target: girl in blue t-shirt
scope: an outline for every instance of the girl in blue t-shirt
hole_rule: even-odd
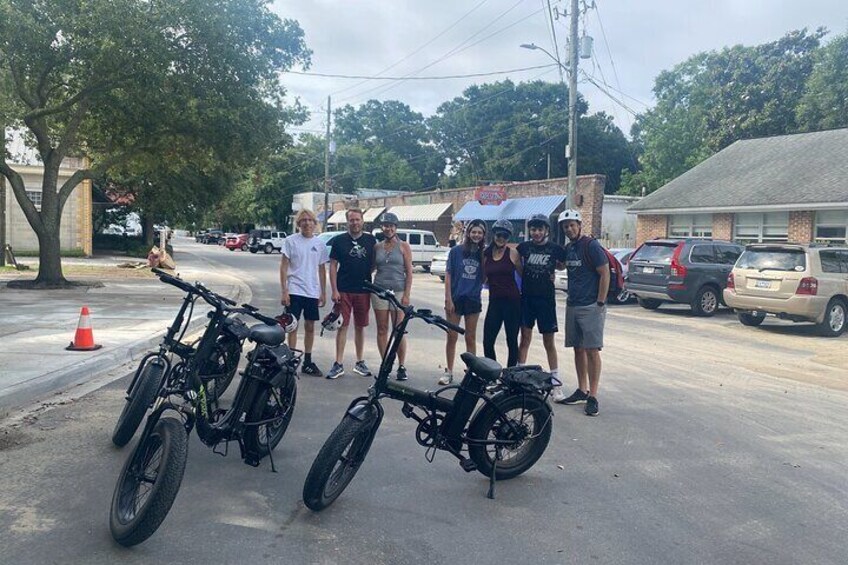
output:
[[[486,224],[481,220],[473,220],[467,225],[463,245],[451,248],[446,265],[445,288],[445,308],[447,320],[457,325],[464,316],[466,351],[476,355],[476,330],[479,317],[482,310],[481,295],[483,280],[483,254],[486,232]],[[445,374],[439,379],[439,384],[444,385],[450,384],[453,379],[453,369],[458,333],[448,331],[447,337]]]

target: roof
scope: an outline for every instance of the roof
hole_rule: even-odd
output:
[[[402,206],[394,206],[388,210],[397,215],[400,222],[433,222],[437,221],[452,208],[452,202],[434,204]]]
[[[465,221],[476,219],[487,221],[492,221],[500,219],[519,220],[525,220],[534,214],[544,214],[548,216],[552,215],[557,208],[564,203],[566,196],[561,195],[507,199],[497,206],[491,205],[482,205],[476,201],[468,201],[455,216],[454,220]]]
[[[339,224],[346,223],[346,210],[338,210],[331,215],[327,221],[328,224]]]
[[[373,207],[366,210],[363,215],[363,221],[367,223],[376,221],[376,220],[385,209],[385,207]]]
[[[817,209],[848,205],[848,128],[738,141],[702,162],[628,208],[628,212],[645,213],[742,211],[747,208],[768,210]]]

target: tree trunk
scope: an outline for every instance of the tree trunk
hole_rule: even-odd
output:
[[[144,242],[147,247],[152,247],[156,243],[154,240],[155,236],[154,223],[153,217],[149,215],[145,215],[142,219],[142,226],[143,232]]]
[[[34,284],[39,287],[61,287],[68,286],[68,281],[64,278],[61,261],[61,247],[59,233],[59,223],[45,222],[44,230],[37,234],[39,245],[39,269],[37,277]]]

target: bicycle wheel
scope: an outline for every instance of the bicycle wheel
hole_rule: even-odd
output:
[[[241,343],[233,336],[224,336],[216,343],[213,358],[202,364],[200,371],[201,378],[206,384],[206,394],[210,403],[219,400],[233,380],[237,370],[241,354]],[[216,375],[216,378],[207,378],[207,375]]]
[[[156,531],[168,513],[180,487],[187,459],[188,435],[181,421],[171,418],[163,418],[157,422],[151,433],[138,444],[121,471],[113,496],[110,515],[110,528],[113,538],[120,544],[128,547],[143,542]]]
[[[374,419],[373,415],[361,422],[347,414],[326,441],[313,463],[305,481],[303,495],[304,504],[313,511],[320,511],[332,504],[354,477],[366,457],[376,431],[373,429]]]
[[[158,358],[152,358],[143,368],[124,406],[113,431],[112,442],[118,447],[123,447],[130,441],[142,420],[148,408],[155,399],[166,368],[165,360]]]
[[[284,386],[274,388],[266,387],[260,390],[251,406],[247,423],[269,421],[268,423],[257,426],[249,424],[244,433],[244,443],[247,450],[263,457],[268,455],[282,439],[291,421],[296,401],[297,391],[295,378],[291,376]]]
[[[470,425],[468,436],[470,440],[484,441],[499,440],[516,440],[501,447],[502,459],[497,462],[496,473],[496,480],[509,479],[518,476],[533,466],[545,451],[550,439],[552,428],[551,411],[547,404],[537,395],[513,395],[494,402],[507,419],[502,418],[494,406],[486,405]],[[482,445],[469,442],[469,456],[483,475],[491,476],[496,454],[495,445]]]

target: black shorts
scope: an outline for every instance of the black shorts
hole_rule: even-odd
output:
[[[315,321],[319,320],[319,299],[306,297],[297,295],[290,295],[290,304],[287,311],[294,316],[299,321],[302,313],[306,321]]]
[[[481,301],[466,297],[460,297],[454,301],[455,313],[460,316],[478,314],[482,312],[482,305]]]
[[[540,333],[545,334],[554,333],[558,332],[558,328],[556,312],[556,302],[554,297],[522,296],[521,305],[522,326],[528,328],[533,328],[536,324]]]

